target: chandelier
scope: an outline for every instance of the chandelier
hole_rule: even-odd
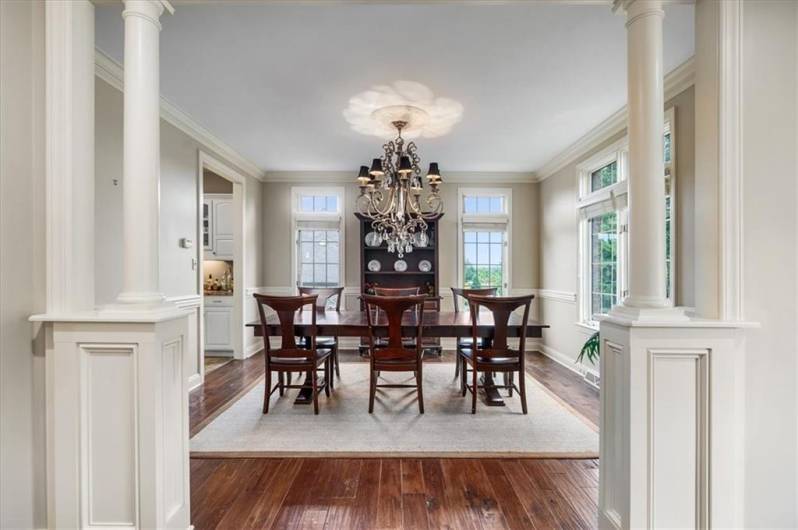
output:
[[[438,217],[443,212],[443,203],[439,193],[441,178],[437,163],[430,163],[426,178],[429,190],[423,194],[423,178],[419,165],[421,161],[414,141],[406,142],[401,132],[408,127],[410,118],[426,116],[426,112],[413,106],[399,105],[376,110],[374,115],[402,117],[389,121],[397,132],[397,137],[383,145],[384,156],[373,159],[371,167],[361,165],[357,180],[360,190],[357,205],[359,213],[372,221],[371,225],[381,241],[387,243],[387,250],[401,258],[415,247],[425,247],[429,241],[427,221]]]

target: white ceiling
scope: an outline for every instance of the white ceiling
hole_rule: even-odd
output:
[[[353,132],[342,114],[352,96],[377,85],[404,79],[424,83],[438,96],[451,98],[464,104],[463,118],[446,137],[418,139],[423,162],[438,160],[443,171],[534,171],[626,103],[626,35],[623,17],[604,6],[571,6],[529,2],[504,5],[412,4],[297,4],[179,5],[175,14],[162,16],[161,51],[161,92],[169,100],[265,171],[351,171],[380,153],[380,140]],[[667,6],[664,30],[666,73],[694,54],[693,5]],[[123,54],[123,25],[120,6],[97,7],[96,30],[97,47],[121,63]]]

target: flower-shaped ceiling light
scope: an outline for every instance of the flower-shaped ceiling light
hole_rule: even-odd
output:
[[[397,81],[390,85],[378,85],[351,98],[348,106],[342,113],[354,131],[364,134],[387,138],[393,137],[397,131],[392,122],[399,120],[407,123],[401,134],[407,138],[425,137],[430,138],[445,135],[462,118],[463,110],[462,104],[450,98],[436,97],[428,87],[420,83],[411,81]]]

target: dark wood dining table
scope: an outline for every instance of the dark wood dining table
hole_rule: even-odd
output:
[[[368,337],[369,333],[366,311],[316,311],[317,336],[358,337]],[[472,325],[470,312],[423,311],[423,337],[447,338],[472,337]],[[256,336],[263,337],[265,327],[269,336],[281,336],[281,329],[276,313],[267,317],[267,323],[264,327],[259,320],[247,323],[247,327],[252,327]],[[477,328],[477,336],[490,341],[493,336],[494,326],[492,313],[484,310],[479,312]],[[305,310],[295,316],[295,336],[308,336],[313,316],[310,310]],[[482,381],[486,386],[486,404],[501,407],[504,403],[497,390],[491,386],[492,373]],[[417,315],[408,311],[403,320],[403,336],[414,337],[416,333]],[[527,323],[527,338],[538,338],[542,336],[542,330],[550,326],[530,319]],[[508,324],[508,337],[519,337],[522,328],[520,315],[512,314]],[[383,315],[377,315],[375,326],[375,336],[387,336],[387,321]],[[305,403],[309,401],[303,388],[295,403]]]

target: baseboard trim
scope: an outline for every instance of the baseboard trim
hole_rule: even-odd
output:
[[[594,388],[598,389],[598,387],[585,378],[585,374],[589,372],[600,378],[600,373],[576,362],[563,353],[543,343],[538,343],[538,351],[543,355],[551,359],[560,365],[578,375],[589,385]]]

